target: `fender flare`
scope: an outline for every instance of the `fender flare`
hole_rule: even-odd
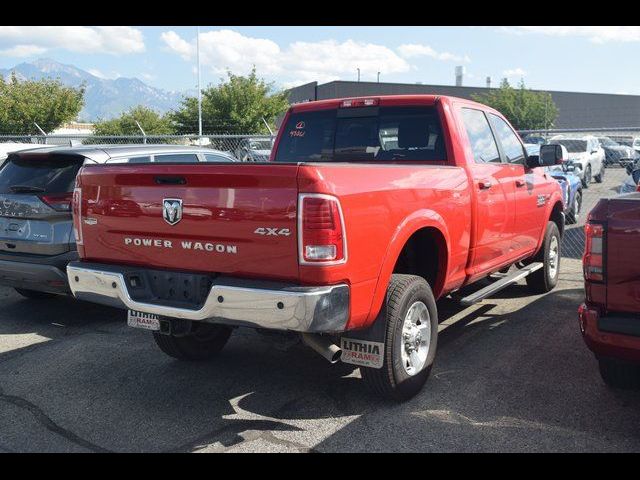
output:
[[[378,278],[366,324],[370,325],[376,318],[382,306],[387,289],[388,284],[394,268],[402,250],[410,238],[418,231],[425,228],[433,228],[442,236],[446,250],[445,264],[448,271],[450,252],[450,238],[449,231],[443,218],[435,211],[428,209],[422,209],[411,213],[401,222],[395,230],[390,240],[385,256],[378,274]],[[432,284],[436,297],[440,294]],[[445,282],[443,281],[439,288],[441,289]],[[446,271],[443,278],[446,278]]]

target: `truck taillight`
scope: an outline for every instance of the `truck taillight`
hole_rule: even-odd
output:
[[[583,267],[585,279],[589,281],[604,281],[604,262],[603,258],[605,245],[605,229],[603,224],[593,223],[587,223],[585,226],[585,251],[583,259]]]
[[[298,219],[299,255],[299,264],[317,264],[328,265],[344,263],[347,257],[346,241],[344,227],[344,220],[339,200],[334,196],[322,194],[299,194]]]
[[[73,193],[69,191],[68,193],[56,194],[43,195],[39,197],[43,202],[53,209],[59,212],[71,212],[71,204]]]
[[[72,200],[71,205],[73,217],[73,228],[76,241],[78,245],[82,245],[81,212],[81,198],[82,192],[80,187],[76,187],[73,192]]]
[[[343,100],[340,105],[341,108],[364,107],[369,106],[376,106],[380,103],[378,98],[362,98],[360,99],[353,99]]]

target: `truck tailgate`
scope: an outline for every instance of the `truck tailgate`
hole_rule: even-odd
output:
[[[79,253],[86,261],[139,265],[151,268],[226,274],[294,281],[298,276],[296,221],[297,197],[297,165],[261,165],[236,163],[228,165],[213,164],[183,165],[104,165],[84,167],[78,178],[79,194],[74,201],[81,205],[81,215],[76,215],[76,228],[80,229]],[[78,212],[77,203],[73,211]]]
[[[608,202],[609,208],[608,216],[606,264],[607,294],[607,309],[616,312],[640,312],[640,257],[638,248],[640,244],[640,195],[635,195],[629,199],[615,198]]]

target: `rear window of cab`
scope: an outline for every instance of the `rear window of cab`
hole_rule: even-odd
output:
[[[309,162],[339,162],[418,161],[446,161],[446,150],[439,116],[435,106],[425,106],[379,107],[375,106],[300,112],[294,112],[289,116],[280,139],[274,161],[286,163]]]

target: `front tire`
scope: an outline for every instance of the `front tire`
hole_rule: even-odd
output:
[[[232,331],[230,327],[222,325],[215,325],[203,323],[199,323],[191,333],[185,336],[177,336],[167,335],[154,331],[153,334],[154,339],[159,348],[166,354],[179,360],[196,361],[201,361],[208,360],[217,355],[227,343]]]
[[[579,215],[581,210],[582,199],[582,195],[580,191],[577,191],[575,195],[571,211],[567,215],[567,224],[574,224],[578,223],[579,219]]]
[[[56,297],[58,295],[51,293],[32,290],[19,288],[14,288],[14,290],[22,296],[28,299],[36,300],[40,300],[49,299]]]
[[[387,290],[386,301],[377,321],[384,321],[386,327],[383,365],[380,369],[361,367],[362,378],[371,389],[385,398],[396,401],[405,401],[418,394],[429,377],[436,353],[438,332],[438,321],[436,304],[431,288],[424,278],[412,275],[393,274]]]
[[[599,358],[599,368],[600,374],[604,382],[610,387],[624,389],[640,388],[640,366],[619,360],[607,358]]]
[[[584,188],[588,188],[591,181],[592,173],[591,165],[589,164],[588,164],[585,170],[582,180],[582,184]]]
[[[539,252],[533,257],[532,262],[543,262],[543,267],[530,274],[526,277],[526,281],[529,288],[533,293],[545,293],[553,289],[556,285],[558,280],[560,263],[560,242],[561,240],[558,228],[554,221],[548,221],[543,243]]]

